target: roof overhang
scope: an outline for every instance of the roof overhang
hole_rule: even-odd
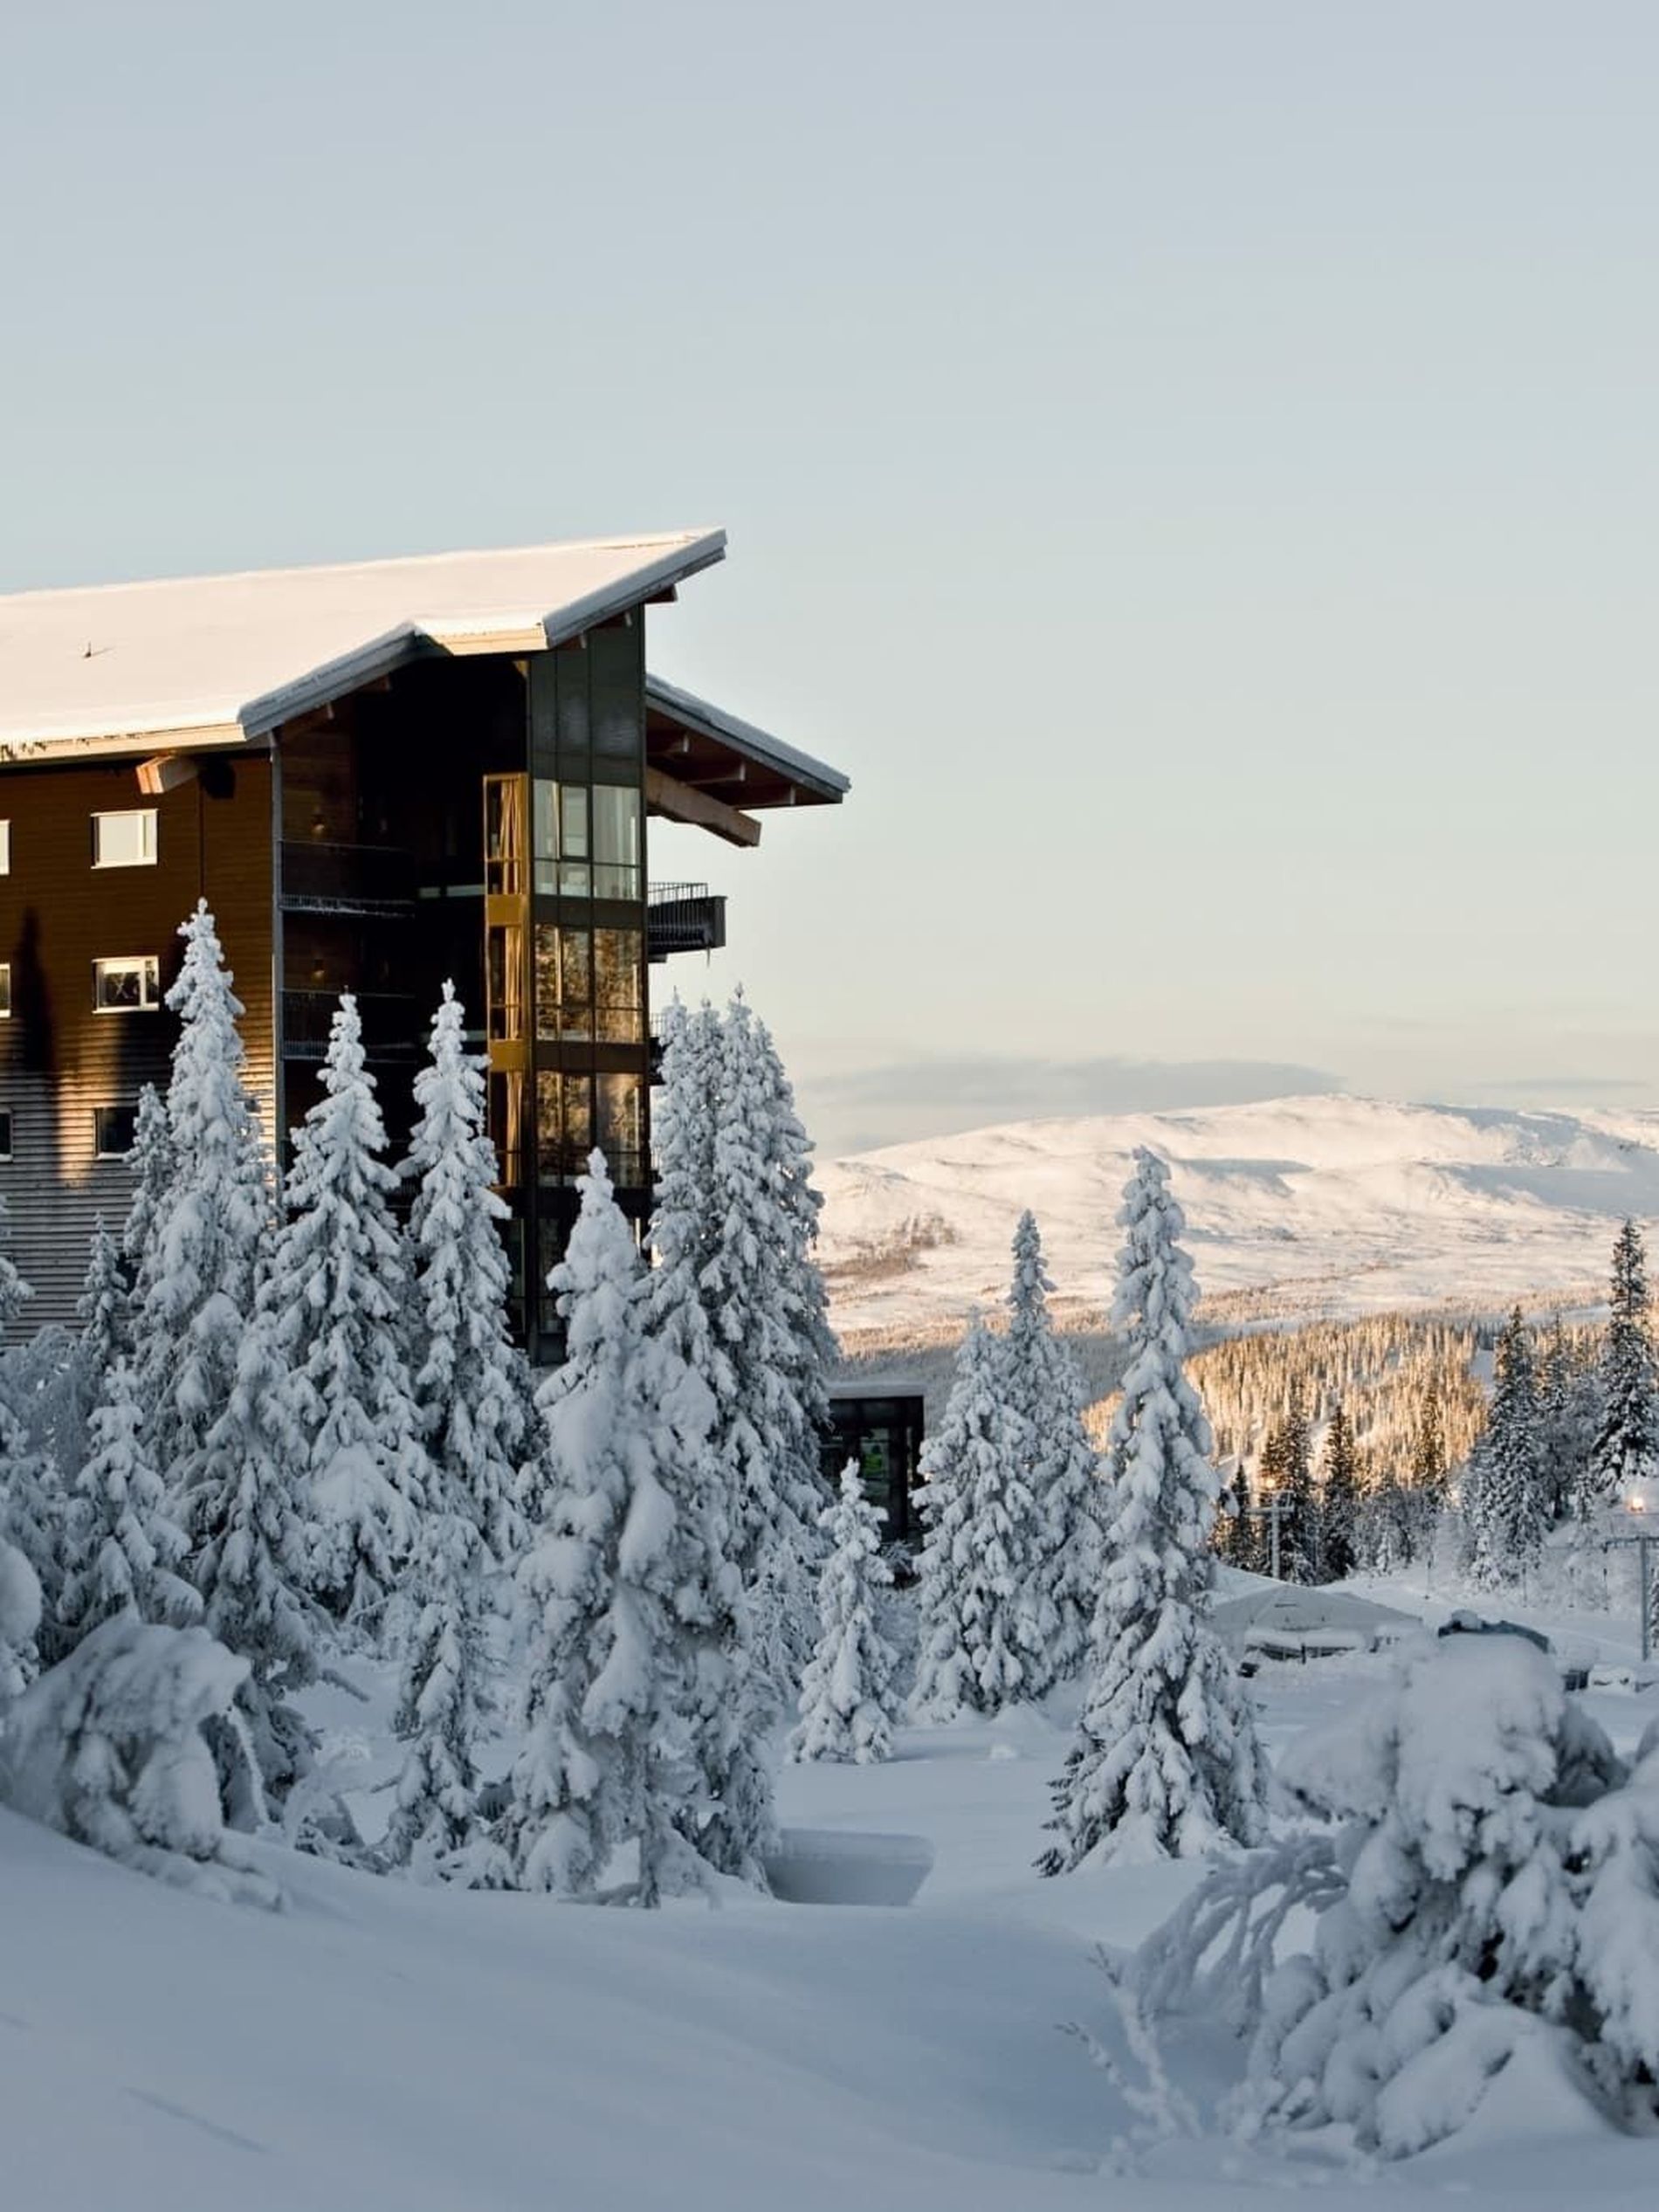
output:
[[[646,749],[649,766],[691,790],[742,812],[800,805],[839,803],[851,788],[847,775],[720,708],[655,676],[646,676]]]

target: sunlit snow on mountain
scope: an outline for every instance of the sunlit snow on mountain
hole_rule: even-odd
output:
[[[1117,1241],[1113,1218],[1132,1148],[1146,1144],[1168,1159],[1212,1319],[1338,1316],[1448,1302],[1491,1308],[1518,1297],[1594,1298],[1604,1275],[1614,1226],[1625,1214],[1659,1218],[1659,1111],[1546,1112],[1411,1106],[1328,1095],[1185,1112],[1026,1121],[885,1148],[826,1164],[823,1248],[841,1331],[929,1333],[1004,1290],[1009,1236],[1022,1207],[1038,1214],[1064,1306],[1096,1308],[1105,1297]]]

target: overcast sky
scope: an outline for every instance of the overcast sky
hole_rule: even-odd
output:
[[[708,876],[732,895],[730,954],[678,978],[692,992],[743,979],[779,1034],[828,1149],[981,1120],[1334,1086],[1436,1099],[1659,1100],[1655,612],[1659,362],[1659,12],[1646,0],[1082,4],[471,4],[293,0],[266,9],[40,3],[10,12],[0,85],[0,589],[724,522],[733,555],[653,620],[654,665],[851,773],[848,806],[770,820],[757,853],[679,832],[659,840],[657,872]]]

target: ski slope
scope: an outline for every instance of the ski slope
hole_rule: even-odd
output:
[[[1022,1207],[1037,1213],[1063,1307],[1098,1312],[1107,1298],[1117,1239],[1112,1222],[1133,1147],[1147,1145],[1169,1160],[1211,1320],[1339,1318],[1442,1303],[1494,1309],[1516,1298],[1596,1299],[1618,1221],[1659,1218],[1659,1112],[1545,1112],[1405,1105],[1329,1095],[1172,1113],[1034,1120],[890,1147],[825,1164],[823,1251],[841,1333],[926,1337],[1006,1292],[1009,1238]]]

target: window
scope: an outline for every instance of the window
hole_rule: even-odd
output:
[[[0,1162],[10,1162],[13,1152],[13,1127],[12,1114],[10,1109],[0,1109]]]
[[[0,963],[0,1018],[9,1017],[11,1012],[10,962]]]
[[[595,863],[595,895],[602,899],[635,899],[640,896],[640,792],[635,788],[597,784],[593,790],[593,839]]]
[[[10,858],[10,819],[0,820],[0,874],[9,873]]]
[[[534,889],[538,893],[586,898],[592,894],[590,857],[589,789],[585,784],[557,783],[538,778],[534,785]]]
[[[103,958],[93,962],[94,1010],[100,1011],[154,1010],[160,1004],[159,961],[155,955]]]
[[[641,970],[642,933],[637,930],[601,927],[594,932],[595,994],[598,1039],[605,1043],[629,1044],[644,1043],[646,1024],[644,986]]]
[[[100,1160],[124,1159],[132,1150],[135,1136],[136,1107],[130,1105],[114,1105],[93,1107],[95,1157]]]
[[[492,924],[486,934],[487,1027],[492,1042],[522,1041],[526,1034],[523,974],[523,929],[514,923]]]
[[[538,1179],[545,1184],[571,1180],[583,1170],[594,1141],[591,1078],[586,1074],[538,1069],[536,1075]]]
[[[93,868],[130,867],[155,865],[157,858],[157,814],[155,810],[134,810],[94,813],[92,817]]]
[[[637,1074],[601,1073],[596,1078],[597,1106],[597,1145],[606,1156],[614,1184],[620,1189],[642,1185],[646,1179],[644,1150],[644,1078]]]

